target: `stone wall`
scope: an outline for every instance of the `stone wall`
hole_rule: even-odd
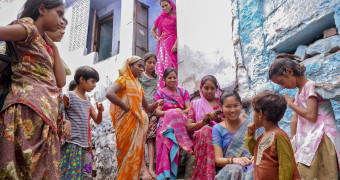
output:
[[[266,0],[262,1],[256,0],[246,0],[242,1],[232,0],[233,30],[233,35],[235,55],[238,67],[237,72],[237,79],[239,90],[243,92],[243,98],[248,99],[255,94],[267,89],[275,90],[281,93],[287,93],[293,97],[297,90],[285,90],[269,81],[268,78],[268,69],[278,53],[297,53],[305,59],[304,63],[307,68],[306,78],[322,83],[318,91],[325,97],[336,99],[339,95],[339,82],[335,80],[340,76],[339,67],[340,53],[336,51],[339,46],[339,34],[322,40],[323,31],[335,27],[339,29],[340,25],[340,2],[329,0]],[[288,134],[290,133],[289,123],[292,116],[292,110],[288,109],[280,125]],[[340,112],[339,101],[332,100],[333,107],[335,111],[338,126],[340,127]]]

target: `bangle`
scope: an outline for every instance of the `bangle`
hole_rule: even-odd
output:
[[[232,156],[231,159],[231,164],[234,164],[234,161],[233,161],[236,156]]]

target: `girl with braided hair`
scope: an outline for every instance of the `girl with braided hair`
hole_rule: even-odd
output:
[[[302,179],[337,179],[340,161],[340,133],[336,125],[334,112],[330,101],[324,99],[316,92],[315,87],[316,83],[303,77],[306,69],[303,65],[298,62],[299,57],[297,56],[286,54],[279,54],[276,59],[272,64],[269,70],[269,76],[270,80],[286,89],[293,89],[298,88],[299,90],[294,98],[292,98],[287,94],[284,95],[287,105],[295,112],[291,121],[291,132],[292,144],[298,169]]]

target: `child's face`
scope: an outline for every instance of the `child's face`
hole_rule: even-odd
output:
[[[222,110],[224,115],[225,115],[226,119],[231,121],[235,121],[239,120],[239,118],[241,111],[242,107],[240,102],[238,101],[236,97],[232,96],[229,96],[223,100]]]
[[[272,79],[273,82],[281,86],[282,88],[287,89],[295,89],[297,87],[297,83],[296,76],[294,76],[292,69],[288,68],[287,68],[285,73],[287,74],[285,75],[277,76]]]
[[[55,32],[46,32],[46,33],[50,38],[53,42],[60,42],[62,39],[65,33],[65,30],[66,26],[65,21],[62,26],[61,24],[61,27]]]
[[[144,66],[144,62],[141,60],[138,61],[131,66],[130,65],[130,69],[132,73],[135,78],[139,78],[143,72],[145,68]]]
[[[172,89],[176,87],[177,80],[177,76],[175,72],[173,71],[172,73],[171,71],[165,79],[163,79],[167,88]]]
[[[145,67],[146,71],[151,73],[152,72],[155,70],[156,60],[154,57],[149,58],[146,62],[145,65]]]
[[[255,108],[252,108],[253,112],[253,121],[254,123],[256,128],[262,127],[263,125],[263,121],[262,123],[263,119],[262,118],[260,122],[260,118],[258,117],[260,117],[260,113],[255,110],[253,109]]]
[[[43,22],[43,26],[46,32],[47,31],[54,32],[58,30],[63,23],[65,23],[62,18],[64,17],[65,6],[63,5],[62,5],[55,8],[49,9],[43,8],[43,11],[40,12],[42,16],[39,16],[39,18],[42,18]]]
[[[82,86],[86,92],[90,92],[96,87],[96,83],[97,81],[93,78],[89,78],[91,79],[85,80],[82,76],[80,79],[80,86]]]
[[[217,89],[215,85],[212,81],[208,80],[203,84],[203,87],[201,87],[201,91],[205,98],[209,101],[211,101],[215,99],[215,94]]]

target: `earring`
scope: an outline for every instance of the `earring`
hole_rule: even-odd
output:
[[[259,116],[259,121],[262,122],[262,118],[263,117]]]

